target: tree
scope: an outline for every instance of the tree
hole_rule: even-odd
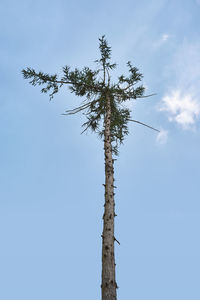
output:
[[[51,100],[63,85],[67,85],[72,93],[85,99],[80,106],[65,112],[64,115],[70,115],[82,112],[86,117],[86,122],[82,125],[84,129],[83,132],[89,129],[95,132],[103,139],[104,143],[105,175],[105,199],[103,219],[102,248],[102,280],[101,284],[102,296],[102,300],[117,300],[117,294],[116,292],[117,286],[115,278],[115,262],[114,241],[119,243],[115,237],[114,230],[115,207],[114,196],[114,159],[119,153],[119,145],[123,143],[125,136],[129,134],[128,127],[128,122],[131,121],[141,124],[157,131],[157,129],[135,120],[131,119],[131,110],[124,105],[126,101],[139,99],[153,95],[144,96],[145,89],[143,85],[136,86],[141,81],[143,76],[136,67],[133,66],[130,61],[127,64],[129,75],[127,76],[122,75],[118,77],[117,83],[111,82],[111,71],[116,68],[116,64],[111,62],[111,50],[104,36],[99,39],[100,59],[96,60],[97,67],[94,71],[87,67],[80,70],[76,68],[73,70],[68,66],[63,67],[63,75],[60,79],[56,74],[52,75],[46,74],[42,72],[37,72],[33,69],[29,68],[22,70],[23,75],[25,79],[31,79],[30,83],[34,86],[39,85],[45,85],[41,90],[42,93],[49,93]]]

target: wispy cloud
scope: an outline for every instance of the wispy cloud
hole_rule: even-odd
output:
[[[165,144],[167,142],[168,138],[168,131],[166,130],[161,129],[157,136],[156,140],[158,144]]]

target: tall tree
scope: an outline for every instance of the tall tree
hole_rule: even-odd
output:
[[[119,243],[115,237],[114,230],[115,205],[114,196],[114,157],[118,155],[118,151],[119,145],[123,143],[125,136],[129,133],[128,128],[128,122],[131,121],[141,124],[157,131],[157,129],[135,120],[131,119],[131,110],[125,105],[125,102],[151,96],[153,95],[144,96],[145,89],[143,85],[137,85],[142,79],[142,75],[137,68],[132,65],[130,61],[127,63],[128,71],[128,76],[120,75],[116,83],[111,82],[111,71],[116,68],[116,64],[111,62],[111,48],[108,44],[104,35],[99,39],[100,59],[96,60],[97,68],[92,71],[89,67],[85,67],[81,70],[76,68],[73,70],[68,66],[63,67],[63,76],[59,79],[57,74],[51,75],[41,72],[37,72],[33,69],[29,68],[22,70],[23,75],[25,79],[31,79],[30,83],[34,86],[39,85],[45,85],[41,90],[42,93],[49,93],[51,99],[59,90],[63,85],[67,85],[72,93],[78,96],[86,98],[81,105],[65,112],[64,115],[70,115],[82,112],[86,115],[86,122],[82,125],[84,129],[83,132],[89,129],[95,132],[103,139],[104,143],[105,175],[105,198],[103,220],[102,247],[102,280],[101,284],[102,300],[117,300],[117,295],[116,290],[117,288],[115,272],[115,260],[114,241]]]

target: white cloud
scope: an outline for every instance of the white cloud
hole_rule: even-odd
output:
[[[179,125],[184,129],[194,129],[196,123],[200,118],[200,99],[199,95],[200,77],[200,42],[195,42],[191,43],[184,39],[183,43],[178,46],[173,56],[171,61],[165,69],[165,81],[172,81],[171,86],[162,99],[161,104],[159,110],[167,113],[169,121],[174,122]]]
[[[167,142],[168,136],[168,131],[164,130],[160,130],[160,131],[157,136],[156,140],[158,144],[165,144]]]
[[[160,111],[165,111],[168,113],[168,117],[169,121],[173,121],[182,126],[183,129],[190,129],[200,115],[200,103],[190,94],[186,94],[182,95],[180,90],[174,90],[169,94],[163,97],[162,102],[160,109]]]

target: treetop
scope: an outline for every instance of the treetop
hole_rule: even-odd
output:
[[[128,100],[152,96],[150,95],[144,96],[145,89],[142,84],[136,85],[142,80],[143,76],[136,67],[133,66],[130,61],[127,62],[128,72],[128,76],[120,75],[116,83],[111,83],[111,71],[117,67],[116,63],[111,63],[111,48],[108,44],[104,34],[99,40],[100,58],[94,62],[97,64],[97,69],[93,70],[88,67],[85,67],[81,69],[75,68],[73,71],[69,65],[62,67],[63,75],[59,79],[57,74],[51,75],[41,72],[37,72],[32,68],[27,68],[22,70],[23,77],[26,79],[32,79],[28,82],[34,86],[41,85],[43,86],[41,90],[42,93],[49,93],[50,98],[51,100],[63,85],[67,85],[71,93],[85,98],[81,105],[73,109],[67,110],[65,111],[64,115],[68,115],[75,114],[79,112],[83,112],[87,120],[83,125],[84,129],[83,132],[90,128],[91,130],[97,132],[101,138],[105,129],[103,124],[106,111],[106,96],[109,97],[111,105],[111,136],[113,153],[117,155],[118,153],[118,145],[122,143],[125,137],[128,133],[128,123],[131,119],[131,110],[123,105]]]

